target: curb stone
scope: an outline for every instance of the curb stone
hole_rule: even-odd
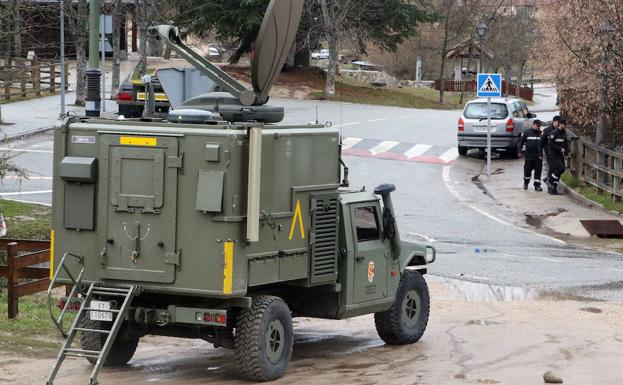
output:
[[[623,216],[622,213],[612,210],[608,209],[602,205],[587,198],[577,192],[573,189],[569,187],[563,182],[559,180],[559,184],[563,187],[564,191],[568,193],[571,198],[582,205],[587,207],[597,209],[609,214],[617,216]]]
[[[46,126],[31,130],[16,134],[9,136],[7,136],[0,140],[0,143],[8,143],[23,139],[42,133],[46,132],[53,129],[54,128],[53,124],[52,126]]]

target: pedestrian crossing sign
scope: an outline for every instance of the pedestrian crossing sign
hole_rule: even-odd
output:
[[[477,94],[478,97],[502,97],[502,79],[501,74],[486,74],[478,73]]]

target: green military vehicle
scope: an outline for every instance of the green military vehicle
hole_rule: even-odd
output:
[[[159,335],[201,339],[235,351],[242,377],[255,381],[270,381],[284,375],[290,360],[294,343],[292,317],[311,317],[337,320],[373,313],[378,334],[387,344],[406,344],[418,341],[426,329],[429,312],[429,293],[423,276],[435,258],[434,248],[400,241],[391,196],[393,185],[381,185],[373,191],[348,191],[348,172],[341,159],[340,131],[324,125],[270,125],[253,122],[226,122],[214,111],[180,109],[169,113],[169,119],[114,120],[68,117],[54,129],[54,184],[53,285],[60,282],[74,285],[60,312],[54,311],[49,290],[50,314],[65,340],[47,384],[52,385],[63,361],[68,357],[82,357],[94,364],[89,383],[95,385],[102,365],[123,365],[131,359],[142,335]],[[253,92],[220,77],[221,86],[237,97],[242,108],[263,105],[297,30],[304,0],[272,0],[261,30],[253,68],[254,88]],[[176,37],[176,28],[159,27],[160,36],[177,51],[186,49]],[[62,323],[72,301],[81,302],[75,319],[69,327]],[[209,72],[198,59],[194,65]]]

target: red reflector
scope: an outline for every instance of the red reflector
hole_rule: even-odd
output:
[[[211,313],[205,313],[204,316],[204,321],[207,322],[212,322],[214,321],[213,317]]]
[[[464,131],[464,122],[462,118],[460,118],[458,122],[458,131]]]
[[[124,92],[122,93],[117,94],[117,100],[122,101],[133,101],[134,99],[131,93]]]
[[[392,277],[396,277],[398,275],[397,271],[392,271],[391,274]]]
[[[221,324],[226,324],[226,316],[221,314],[217,314],[215,318],[215,322]]]

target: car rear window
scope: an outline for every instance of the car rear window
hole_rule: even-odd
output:
[[[481,102],[483,103],[477,102],[479,103],[472,103],[467,105],[464,112],[464,116],[468,119],[487,119],[487,102]],[[501,103],[491,103],[491,118],[495,120],[501,120],[505,119],[508,115],[508,109],[506,104]]]

